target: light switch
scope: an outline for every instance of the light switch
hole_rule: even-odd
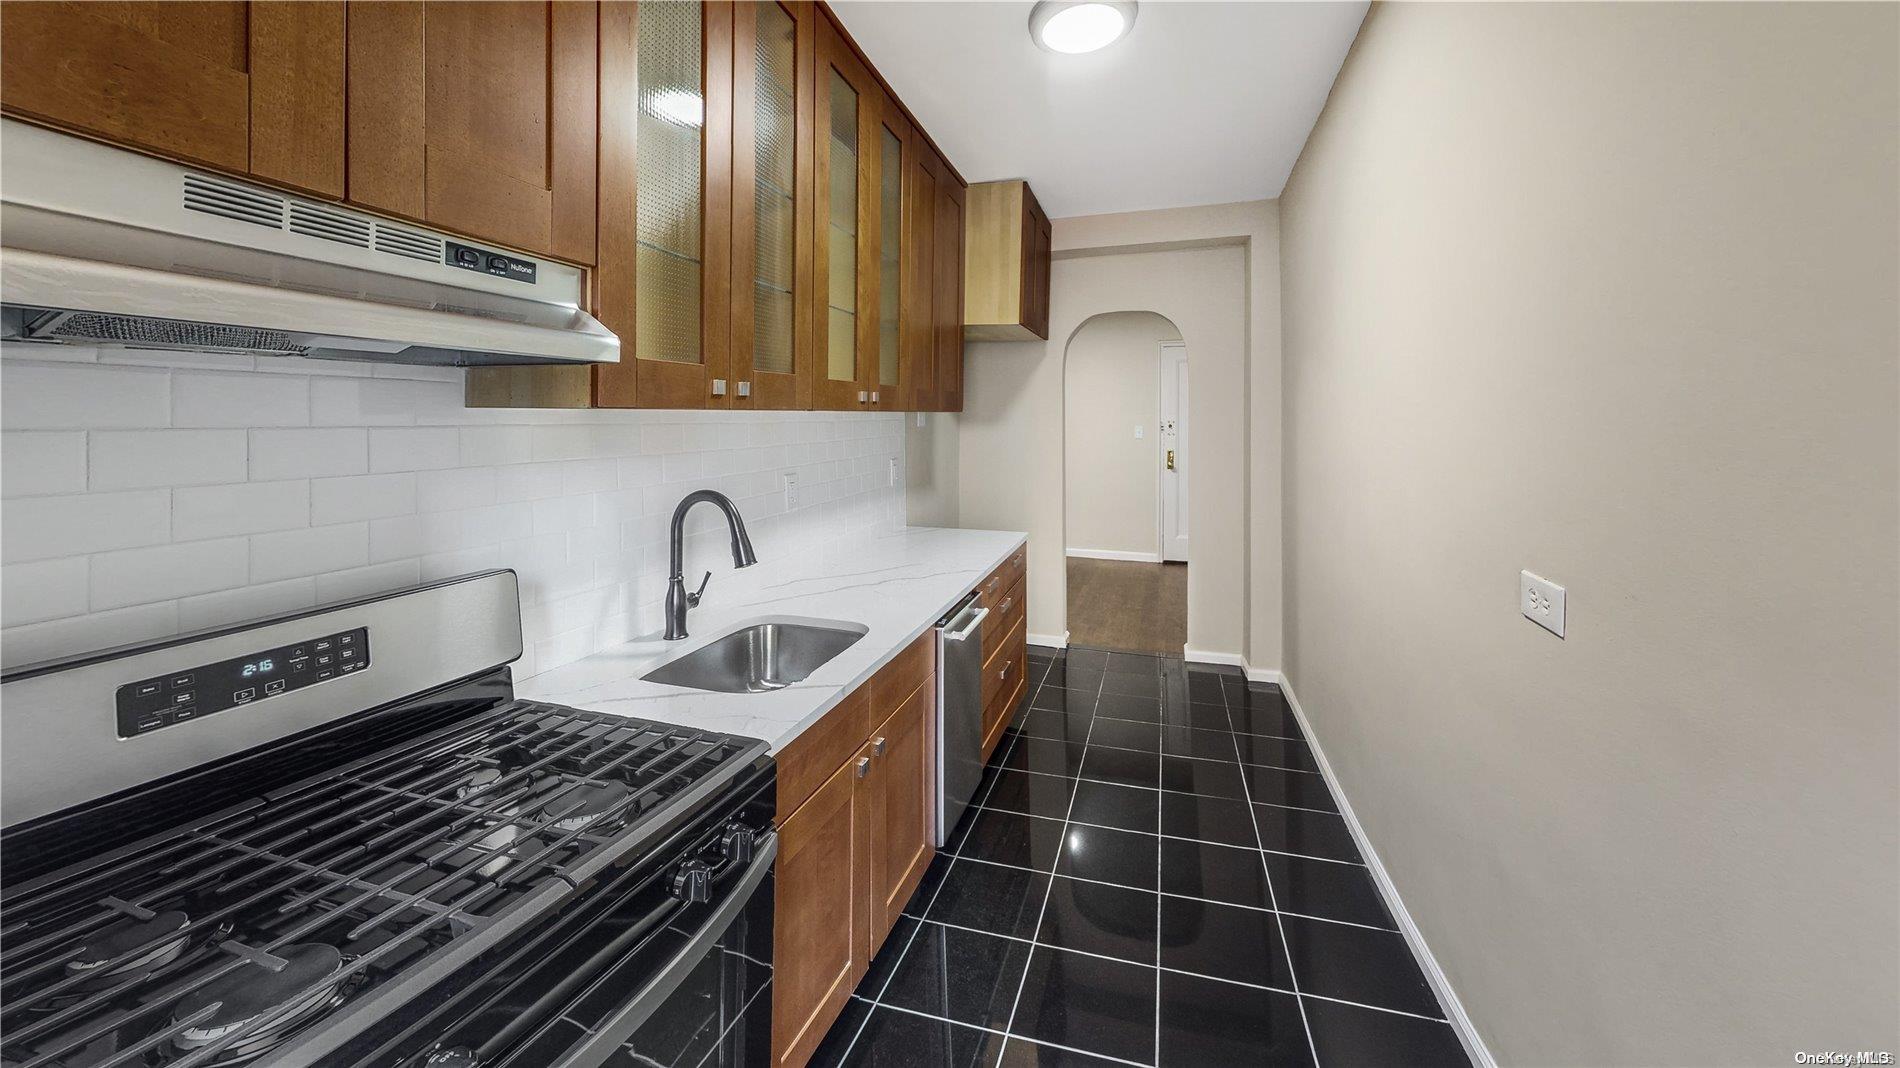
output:
[[[1141,424],[1134,427],[1134,437],[1136,440],[1140,440],[1144,439],[1144,428]]]

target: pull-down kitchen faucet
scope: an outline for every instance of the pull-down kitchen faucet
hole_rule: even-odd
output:
[[[729,528],[734,568],[744,568],[757,562],[743,519],[732,501],[724,494],[711,490],[699,490],[689,494],[680,501],[672,517],[670,533],[670,574],[666,602],[666,625],[664,637],[667,641],[687,638],[686,619],[688,609],[698,605],[711,573],[707,572],[698,590],[689,594],[683,584],[683,541],[685,516],[693,506],[702,502],[714,503],[724,514]]]

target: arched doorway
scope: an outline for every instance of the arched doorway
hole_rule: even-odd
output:
[[[1130,310],[1097,314],[1084,321],[1069,338],[1064,353],[1064,548],[1070,641],[1073,645],[1179,657],[1187,640],[1187,548],[1185,347],[1180,330],[1169,318],[1151,311]]]

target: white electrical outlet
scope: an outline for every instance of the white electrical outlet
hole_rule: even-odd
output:
[[[1526,570],[1520,572],[1520,603],[1522,615],[1562,638],[1565,633],[1565,609],[1566,593],[1565,588]]]
[[[784,506],[788,511],[798,506],[798,483],[797,474],[790,472],[785,472],[782,476],[782,480],[784,496]]]
[[[898,459],[892,456],[888,461],[888,479],[887,484],[894,487],[896,483],[898,475]]]
[[[919,411],[915,413],[915,427],[922,428],[926,426],[926,412]]]
[[[1144,428],[1141,424],[1134,427],[1134,437],[1136,440],[1140,440],[1144,439]]]

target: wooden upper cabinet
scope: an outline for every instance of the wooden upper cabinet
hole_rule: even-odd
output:
[[[731,333],[733,386],[729,403],[735,408],[792,409],[808,407],[815,370],[813,259],[814,232],[812,139],[818,15],[815,3],[766,1],[734,5],[732,121],[733,136]]]
[[[907,267],[914,271],[916,264],[906,264],[905,177],[909,155],[915,148],[911,126],[890,96],[880,93],[878,120],[875,126],[870,174],[877,204],[872,232],[875,255],[872,310],[875,316],[874,347],[866,377],[871,409],[903,410],[912,387],[902,361],[902,320],[904,281]]]
[[[966,186],[946,169],[937,189],[936,236],[933,253],[937,269],[933,272],[935,335],[934,369],[935,387],[933,410],[959,413],[963,407],[963,345],[965,337],[964,312],[966,305]]]
[[[818,409],[842,410],[868,407],[870,369],[876,354],[878,189],[875,180],[881,90],[828,17],[819,22],[814,151],[817,227],[813,283],[824,304],[817,309],[815,327],[818,362],[811,404]]]
[[[597,4],[577,2],[460,3],[443,0],[422,3],[352,0],[348,13],[348,200],[368,207],[493,242],[584,264],[595,263],[598,15]]]
[[[0,6],[0,103],[7,113],[171,158],[255,177],[327,197],[344,196],[345,17],[341,3],[257,2],[9,2]]]
[[[1051,243],[1051,224],[1025,181],[1014,180],[983,183],[968,188],[967,199],[964,325],[966,336],[974,340],[1006,341],[1048,338]]]

